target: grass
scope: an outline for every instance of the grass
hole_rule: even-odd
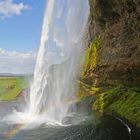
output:
[[[10,101],[16,99],[16,98],[22,91],[24,89],[27,87],[27,83],[24,77],[0,77],[0,100],[3,101]]]

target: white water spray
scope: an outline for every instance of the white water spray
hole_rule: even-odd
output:
[[[88,0],[48,0],[44,17],[44,21],[42,30],[41,41],[36,63],[34,75],[34,80],[31,87],[29,104],[27,109],[26,109],[25,113],[17,113],[16,119],[18,115],[20,119],[18,121],[24,122],[29,121],[41,122],[63,124],[64,118],[72,114],[75,110],[75,105],[71,101],[75,99],[75,89],[74,87],[78,72],[81,52],[84,45],[84,35],[87,22],[88,18],[89,11]]]
[[[45,87],[47,84],[47,79],[48,71],[46,71],[45,66],[47,65],[45,60],[46,50],[46,44],[48,41],[49,37],[49,33],[50,27],[52,23],[51,24],[53,13],[54,5],[55,0],[50,0],[49,2],[48,0],[48,5],[46,9],[46,11],[44,17],[44,21],[43,25],[41,38],[39,51],[37,56],[36,65],[34,73],[34,79],[33,83],[31,87],[30,96],[30,112],[33,113],[38,114],[41,108],[40,109],[40,105],[42,105],[42,100],[44,92]]]

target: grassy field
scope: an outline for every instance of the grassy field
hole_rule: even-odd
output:
[[[24,89],[27,87],[27,82],[25,78],[23,77],[0,77],[0,100],[3,101],[8,101],[16,99],[16,98],[22,91]]]

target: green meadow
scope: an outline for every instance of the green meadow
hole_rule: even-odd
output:
[[[15,100],[19,95],[27,86],[27,82],[25,78],[23,77],[0,77],[0,101],[8,101]]]

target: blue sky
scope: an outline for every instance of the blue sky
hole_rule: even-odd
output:
[[[49,0],[0,0],[0,73],[33,73],[36,60],[37,51],[39,47],[40,43],[40,39],[45,8],[46,4]],[[81,38],[83,28],[85,23],[88,16],[88,0],[55,0],[54,7],[54,11],[52,12],[50,20],[47,19],[48,22],[50,22],[48,33],[46,29],[42,31],[46,34],[46,39],[48,35],[50,37],[47,41],[46,48],[55,55],[56,56],[51,55],[49,59],[57,59],[56,55],[64,56],[64,51],[66,54],[71,52],[72,48],[71,46],[77,46],[76,42]],[[48,12],[44,19],[48,18],[49,12]],[[48,60],[49,54],[46,60]],[[50,6],[47,8],[51,8]],[[47,25],[45,22],[45,26]],[[44,40],[44,35],[43,38]]]
[[[0,0],[0,73],[33,73],[36,57],[36,53],[39,47],[40,42],[40,38],[42,26],[44,11],[46,3],[46,0]]]
[[[20,15],[13,14],[11,15],[0,19],[0,48],[1,48],[8,51],[13,51],[11,50],[22,52],[30,51],[34,51],[38,48],[40,39],[41,30],[43,15],[45,4],[45,0],[8,0],[12,2],[12,4],[16,4],[18,5],[21,3],[27,7],[21,11]],[[3,1],[7,1],[5,0],[0,0],[0,2]],[[1,17],[3,16],[0,12]]]

